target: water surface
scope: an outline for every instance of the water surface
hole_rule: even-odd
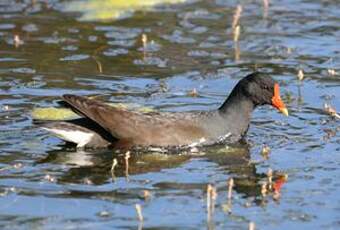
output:
[[[134,9],[120,18],[106,18],[103,22],[98,16],[85,21],[86,12],[78,8],[70,9],[69,1],[48,0],[2,1],[0,5],[0,224],[2,229],[27,229],[32,228],[55,229],[134,229],[138,228],[149,229],[247,229],[249,222],[255,222],[257,229],[339,229],[340,207],[339,191],[340,154],[339,121],[324,112],[323,106],[326,102],[340,111],[340,45],[340,6],[339,1],[288,0],[271,2],[268,9],[263,8],[262,1],[192,1],[170,5]],[[65,93],[96,96],[106,101],[144,106],[166,111],[208,110],[217,108],[239,79],[256,69],[270,74],[280,82],[283,98],[290,111],[290,117],[285,117],[270,107],[259,108],[254,113],[246,144],[229,147],[221,146],[204,149],[201,154],[188,155],[148,153],[130,156],[128,172],[126,171],[124,154],[114,155],[110,150],[90,151],[78,151],[32,124],[31,112],[34,108],[57,106],[61,95]],[[261,185],[266,182],[268,169],[273,169],[274,181],[280,181],[280,175],[288,175],[277,198],[273,193],[261,195]],[[215,185],[218,194],[214,213],[207,217],[206,190],[208,184]],[[232,20],[237,4],[243,4],[239,23],[241,31],[238,44],[233,42]],[[232,177],[235,181],[232,200],[231,214],[227,209],[227,180]],[[141,204],[145,222],[139,223],[134,204]],[[265,144],[271,148],[269,156],[264,158],[260,151]],[[114,156],[118,161],[113,178],[110,170]],[[297,74],[300,69],[304,72],[304,81],[298,81]],[[143,47],[142,35],[147,35],[147,45]],[[151,194],[150,198],[144,198],[144,190]],[[198,94],[193,97],[193,89]]]

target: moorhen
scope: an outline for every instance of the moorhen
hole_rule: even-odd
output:
[[[239,141],[244,137],[249,127],[252,111],[258,106],[268,104],[273,106],[284,114],[288,116],[288,111],[280,96],[279,89],[279,84],[270,77],[261,73],[255,72],[245,77],[237,83],[227,99],[217,110],[205,111],[177,112],[150,112],[146,113],[113,107],[95,99],[90,99],[86,97],[67,94],[63,96],[64,101],[76,112],[84,118],[74,120],[48,123],[43,125],[43,128],[55,134],[64,140],[77,144],[77,147],[88,147],[93,148],[104,147],[125,148],[157,146],[158,147],[185,147],[199,145],[206,145],[218,143],[230,143]]]

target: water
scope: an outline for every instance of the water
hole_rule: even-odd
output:
[[[241,29],[239,44],[234,44],[231,26],[238,1],[195,1],[178,4],[144,8],[129,12],[120,19],[101,18],[99,0],[93,10],[82,11],[69,3],[56,0],[40,1],[4,1],[0,3],[0,168],[0,225],[2,229],[28,229],[32,228],[55,229],[152,229],[247,229],[251,221],[260,229],[338,229],[340,225],[339,173],[340,169],[339,121],[324,112],[323,106],[325,102],[340,110],[339,0],[321,1],[272,1],[268,10],[264,9],[261,1],[241,1],[243,8],[239,24]],[[255,111],[246,143],[230,147],[220,146],[204,149],[203,153],[188,155],[150,153],[130,156],[128,172],[125,166],[124,154],[116,155],[107,150],[85,152],[76,150],[32,124],[31,112],[34,108],[56,106],[60,95],[67,93],[86,95],[101,95],[100,99],[111,102],[131,104],[169,111],[205,110],[217,108],[238,80],[256,69],[270,74],[281,83],[281,92],[290,112],[287,118],[270,107],[259,108]],[[275,184],[280,182],[283,174],[289,176],[283,183],[279,198],[272,193],[262,196],[261,189],[269,169],[273,170]],[[214,213],[207,217],[206,190],[208,184],[214,184],[218,194]],[[227,180],[232,177],[235,181],[230,214],[227,209]],[[134,204],[141,204],[144,222],[139,223]],[[267,157],[261,156],[261,149],[265,144],[272,149]],[[110,170],[114,156],[118,161],[113,177]],[[304,70],[304,81],[297,80],[298,69]],[[147,34],[147,46],[143,47],[142,34]],[[150,197],[144,197],[145,190],[150,193]],[[85,20],[88,12],[93,18]]]

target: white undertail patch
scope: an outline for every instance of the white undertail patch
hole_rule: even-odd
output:
[[[93,137],[94,134],[80,131],[78,129],[77,131],[71,130],[67,130],[48,128],[44,127],[42,128],[54,134],[64,140],[69,142],[76,143],[78,148],[84,147],[86,144],[90,142]]]

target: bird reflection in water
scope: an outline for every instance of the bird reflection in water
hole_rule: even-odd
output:
[[[258,205],[263,205],[263,200],[268,198],[272,194],[275,200],[279,200],[281,187],[287,180],[286,176],[274,171],[273,170],[270,180],[266,173],[258,173],[256,167],[257,163],[251,161],[250,156],[249,145],[238,144],[231,147],[221,146],[213,146],[202,148],[199,153],[172,154],[168,154],[153,152],[150,153],[130,151],[128,158],[126,153],[113,153],[112,150],[95,150],[87,152],[82,150],[74,151],[74,148],[62,148],[65,150],[56,150],[49,152],[47,156],[39,161],[38,164],[56,164],[67,165],[69,168],[57,179],[57,183],[71,183],[101,185],[112,181],[111,169],[113,160],[116,159],[117,164],[114,168],[114,175],[117,179],[130,176],[133,181],[133,175],[144,174],[154,172],[159,172],[165,169],[173,169],[178,168],[187,163],[193,159],[201,158],[208,162],[212,162],[218,165],[218,170],[224,170],[225,174],[233,177],[234,181],[234,185],[233,189],[236,193],[253,201]],[[158,182],[152,186],[162,189],[202,189],[204,192],[208,183],[197,183]],[[217,187],[217,193],[227,193],[227,185]],[[226,183],[228,179],[226,175]]]

